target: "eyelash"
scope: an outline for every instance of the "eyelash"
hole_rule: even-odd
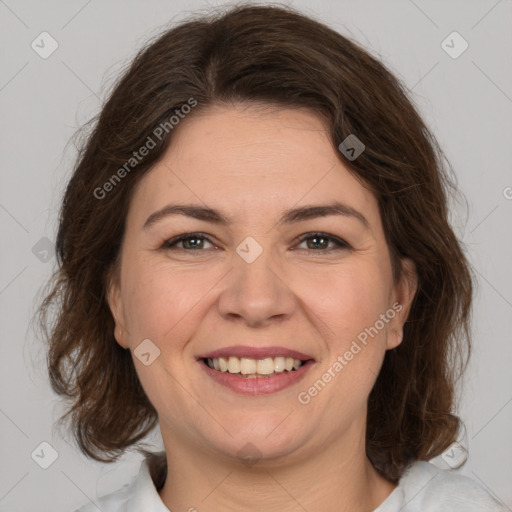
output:
[[[303,249],[305,250],[317,252],[329,252],[339,250],[348,250],[353,248],[341,238],[321,232],[312,232],[304,235],[300,238],[298,243],[300,244],[308,239],[317,237],[320,238],[325,239],[336,244],[336,248],[324,249]],[[202,251],[202,249],[188,249],[175,247],[177,244],[183,241],[191,239],[201,239],[206,240],[213,245],[214,245],[208,238],[207,236],[201,233],[186,233],[167,240],[161,245],[161,249],[166,250],[177,250],[189,252]]]

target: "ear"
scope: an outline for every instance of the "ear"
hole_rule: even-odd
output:
[[[386,349],[392,349],[398,346],[402,342],[403,336],[403,328],[409,314],[417,289],[418,279],[416,267],[415,263],[410,258],[404,258],[401,260],[402,270],[399,281],[394,286],[392,296],[391,309],[395,311],[395,316],[389,321]]]
[[[114,320],[115,327],[114,328],[114,336],[119,345],[126,349],[128,348],[127,336],[127,332],[124,321],[124,310],[120,285],[120,279],[117,270],[111,270],[108,275],[107,282],[107,291],[106,289],[107,302]]]

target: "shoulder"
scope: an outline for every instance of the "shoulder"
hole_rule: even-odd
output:
[[[118,490],[105,496],[99,498],[89,503],[74,511],[75,512],[98,512],[99,510],[102,512],[128,512],[128,504],[134,495],[135,487],[135,483],[127,484],[125,486]]]
[[[165,455],[161,453],[142,461],[138,474],[131,482],[120,489],[114,492],[90,502],[73,512],[138,512],[141,510],[145,510],[153,512],[168,512],[168,510],[164,505],[160,499],[157,488],[161,487],[162,479],[165,480],[165,474],[162,473],[162,468],[166,469],[162,463],[162,459],[165,463]]]
[[[467,477],[450,470],[443,470],[428,462],[422,461],[416,461],[408,467],[399,483],[399,487],[403,493],[404,505],[404,511],[413,512],[420,511],[425,512],[436,511],[493,512],[505,512],[505,507],[499,504],[489,493],[486,489],[477,482]]]

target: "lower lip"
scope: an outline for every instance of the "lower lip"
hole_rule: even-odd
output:
[[[314,361],[310,359],[297,370],[293,371],[285,371],[271,377],[267,377],[263,376],[254,378],[241,377],[240,374],[231,374],[228,372],[222,372],[211,368],[201,360],[200,364],[209,377],[210,377],[216,382],[238,393],[248,395],[258,395],[274,393],[293,385],[300,381],[313,365]]]

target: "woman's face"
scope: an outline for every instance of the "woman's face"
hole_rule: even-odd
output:
[[[116,340],[131,351],[139,378],[158,414],[165,445],[178,441],[206,453],[226,456],[270,459],[287,455],[288,460],[314,453],[340,441],[364,440],[367,398],[378,374],[386,350],[397,346],[414,292],[414,268],[409,260],[402,261],[412,278],[393,283],[390,258],[375,197],[350,174],[333,148],[321,120],[307,110],[259,110],[247,107],[213,108],[180,122],[173,134],[173,142],[163,157],[139,183],[129,209],[121,255],[120,280],[109,288],[109,302],[116,321]],[[291,370],[295,358],[303,365]],[[188,239],[174,240],[187,233]]]

